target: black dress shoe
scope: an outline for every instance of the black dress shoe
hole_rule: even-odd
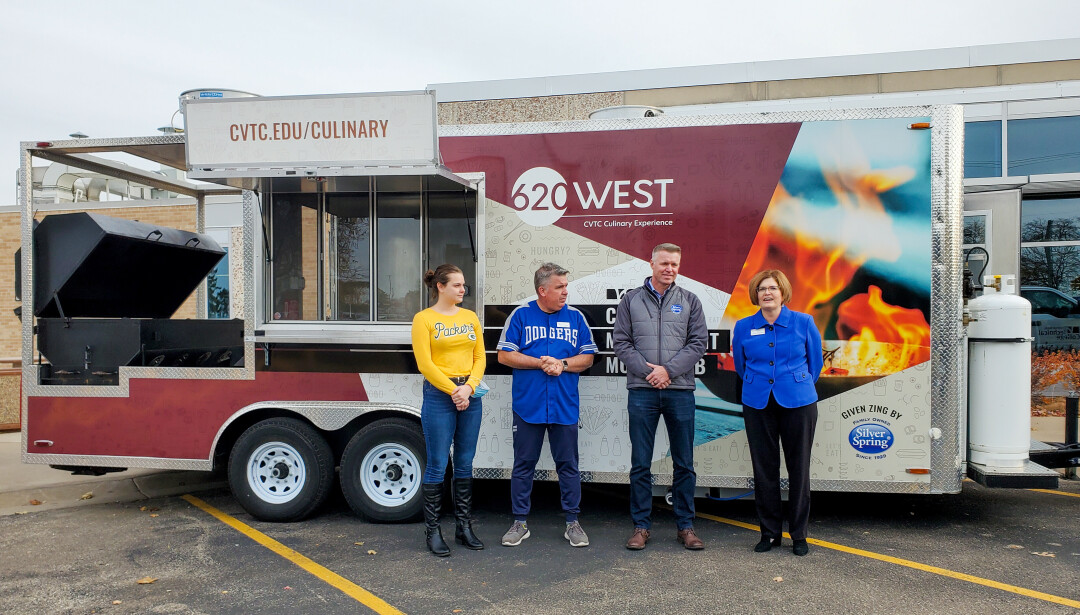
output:
[[[781,537],[774,538],[762,537],[760,541],[755,546],[753,551],[760,553],[770,551],[774,546],[777,547],[781,546]]]
[[[803,556],[807,555],[809,550],[807,542],[804,538],[801,540],[793,540],[793,544],[792,551],[794,555],[799,556]]]

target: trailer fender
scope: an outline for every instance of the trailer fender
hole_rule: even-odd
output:
[[[262,411],[285,411],[306,419],[316,428],[325,432],[332,432],[343,428],[356,418],[374,412],[378,412],[412,417],[419,421],[420,409],[404,404],[358,401],[354,402],[308,401],[301,402],[293,401],[262,401],[244,407],[236,411],[222,424],[214,438],[211,448],[210,461],[214,459],[223,435],[238,420],[247,415]]]

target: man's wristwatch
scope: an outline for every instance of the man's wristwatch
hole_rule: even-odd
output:
[[[569,367],[568,362],[564,359],[560,362],[562,362],[563,368],[564,371],[568,369]]]

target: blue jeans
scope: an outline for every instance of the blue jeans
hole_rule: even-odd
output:
[[[444,479],[446,467],[452,443],[454,452],[453,465],[453,478],[472,478],[472,464],[476,449],[482,416],[482,399],[470,399],[470,406],[464,411],[457,411],[450,395],[442,392],[425,380],[423,386],[423,399],[421,419],[426,446],[427,458],[423,483],[441,483]]]
[[[659,417],[663,416],[668,431],[673,468],[673,507],[679,531],[692,527],[695,513],[694,502],[696,475],[693,464],[693,449],[695,422],[694,390],[648,389],[628,390],[629,433],[631,446],[630,501],[632,519],[636,528],[650,529],[653,492],[651,466]]]

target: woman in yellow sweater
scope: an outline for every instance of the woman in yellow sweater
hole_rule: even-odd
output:
[[[475,312],[459,307],[465,295],[464,276],[459,267],[445,263],[433,271],[426,271],[424,284],[431,289],[432,307],[415,314],[412,324],[412,347],[416,362],[425,380],[423,386],[422,425],[426,443],[427,458],[423,484],[426,544],[435,556],[448,556],[450,551],[441,534],[439,519],[445,470],[452,443],[454,452],[453,475],[457,542],[472,550],[483,549],[484,545],[474,534],[471,525],[472,485],[472,463],[476,448],[482,415],[481,398],[471,398],[482,378],[486,365],[481,326]]]

